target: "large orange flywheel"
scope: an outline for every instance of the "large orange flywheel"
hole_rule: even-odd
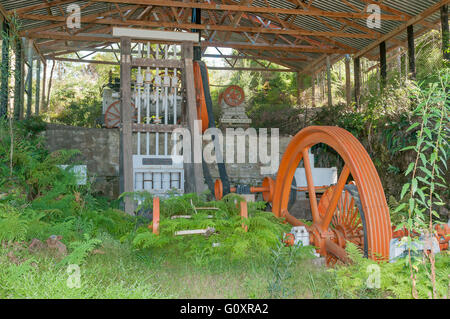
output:
[[[204,92],[204,88],[202,79],[200,66],[198,62],[194,61],[194,81],[195,83],[196,97],[197,113],[198,119],[202,121],[202,134],[208,129],[209,125],[209,120],[207,111],[207,107]]]
[[[349,197],[344,190],[350,177],[356,187],[365,223],[365,232],[368,254],[371,259],[384,260],[389,259],[389,246],[392,235],[389,211],[380,179],[373,163],[369,155],[360,142],[349,132],[339,127],[321,126],[312,126],[304,129],[295,135],[288,146],[280,164],[273,192],[272,211],[276,216],[285,218],[287,222],[295,226],[305,226],[302,222],[289,214],[288,209],[289,196],[295,171],[301,160],[305,159],[304,164],[313,221],[313,225],[309,229],[315,245],[319,247],[319,252],[326,257],[328,253],[345,260],[345,244],[341,243],[347,238],[340,239],[336,234],[342,234],[332,227],[336,222],[336,213],[344,198]],[[326,200],[321,201],[320,210],[317,202],[308,151],[311,147],[320,143],[326,144],[335,150],[343,160],[345,164],[341,172],[336,185],[328,192]],[[329,235],[334,232],[335,236]]]

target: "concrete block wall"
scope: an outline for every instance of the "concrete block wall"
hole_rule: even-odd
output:
[[[119,129],[91,128],[84,128],[60,125],[49,124],[44,134],[47,141],[47,146],[50,151],[54,151],[62,149],[77,149],[81,151],[81,156],[76,160],[83,164],[87,165],[88,175],[93,182],[94,190],[105,196],[116,198],[119,194]],[[238,183],[244,184],[259,185],[262,181],[264,177],[270,175],[261,175],[262,163],[233,163],[226,165],[230,179],[233,184]],[[280,160],[292,136],[280,136],[279,159]],[[211,174],[214,179],[219,177],[217,165],[211,164],[209,166]],[[141,134],[142,151],[145,151],[145,134]],[[160,150],[163,151],[163,137],[160,140]],[[248,138],[246,144],[246,153],[248,159]],[[154,150],[154,140],[152,137],[151,150]],[[135,137],[134,142],[134,149],[136,148],[137,142]],[[172,147],[169,136],[169,148]],[[239,151],[236,146],[235,154]]]

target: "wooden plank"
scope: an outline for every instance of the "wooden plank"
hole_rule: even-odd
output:
[[[202,145],[196,145],[196,140],[195,135],[201,133],[201,128],[198,122],[194,122],[197,120],[196,94],[194,84],[193,53],[193,48],[192,43],[183,43],[183,56],[185,64],[185,68],[183,73],[184,85],[186,92],[186,113],[189,130],[191,134],[191,155],[190,153],[191,163],[185,163],[185,186],[186,192],[195,192],[199,194],[202,193],[205,188],[202,166],[201,154],[202,150]],[[201,148],[198,150],[195,148]]]
[[[67,58],[52,57],[50,56],[46,58],[49,60],[51,60],[64,62],[77,63],[84,63],[95,64],[114,65],[120,65],[120,63],[111,61],[90,60],[81,59]]]
[[[207,66],[208,70],[216,70],[235,71],[249,71],[268,72],[297,72],[297,70],[290,69],[270,68],[256,68],[248,67],[250,68],[242,67],[223,67]]]
[[[379,38],[378,34],[370,33],[352,33],[336,31],[319,31],[299,29],[254,27],[222,25],[199,25],[191,23],[186,23],[140,20],[126,19],[126,20],[106,18],[97,19],[87,18],[80,18],[81,23],[88,23],[105,25],[126,26],[122,28],[113,27],[113,37],[117,38],[126,32],[114,32],[114,30],[136,30],[139,32],[128,32],[125,34],[135,34],[132,39],[146,39],[146,33],[152,30],[125,28],[127,26],[152,27],[179,28],[189,30],[195,28],[201,30],[206,30],[230,32],[243,32],[252,33],[275,34],[280,34],[298,36],[310,36],[331,37],[350,38],[373,39]],[[166,37],[160,36],[153,36],[154,40],[179,41],[187,41],[198,42],[198,34],[193,34],[197,37],[195,41],[192,36],[183,40],[182,35],[187,34],[192,35],[193,33],[184,32],[158,31],[161,35],[165,32],[169,32],[174,34],[178,34],[178,36],[168,34]],[[21,19],[41,21],[52,21],[62,23],[67,18],[60,16],[41,15],[31,14],[23,14],[19,15]],[[32,29],[27,32],[33,32]]]
[[[175,216],[171,216],[172,221],[174,219],[190,219],[194,216],[190,215],[173,215]],[[209,219],[215,218],[214,217],[213,215],[209,215],[205,217]]]
[[[202,57],[205,58],[213,58],[234,59],[242,59],[255,60],[253,59],[266,60],[264,59],[274,60],[279,59],[272,56],[273,57],[261,55],[246,55],[248,56],[240,55],[231,55],[211,54],[203,54]],[[301,57],[295,58],[293,58],[283,57],[283,61],[304,62],[309,61],[309,59]]]
[[[174,41],[181,42],[185,41],[194,42],[199,42],[199,37],[197,33],[183,32],[170,31],[152,30],[131,28],[127,28],[113,27],[112,33],[114,37],[129,37],[133,39],[140,39],[152,41],[157,41],[161,40],[166,41]],[[134,20],[130,20],[126,19],[128,20],[122,22],[126,25],[142,25],[143,22],[145,26],[146,21]],[[163,26],[160,21],[156,22],[160,27]],[[93,23],[98,23],[103,19],[98,19]],[[179,25],[180,29],[184,27],[176,23],[173,25]],[[117,25],[122,23],[108,23]]]
[[[154,124],[134,123],[133,123],[132,126],[133,132],[146,132],[153,133],[157,132],[162,133],[166,133],[164,132],[170,133],[174,131],[176,129],[185,127],[182,125],[167,124],[169,125]]]
[[[155,67],[164,68],[172,68],[183,69],[184,67],[184,63],[182,62],[183,61],[170,59],[166,60],[161,59],[155,60],[157,59],[139,58],[133,58],[132,61],[132,67],[146,67],[157,68]]]
[[[127,192],[133,192],[133,175],[132,148],[133,144],[132,133],[132,117],[131,94],[131,38],[121,38],[121,66],[120,70],[121,74],[121,116],[120,139],[120,149],[121,153],[120,160],[120,193]],[[133,199],[127,195],[124,199],[125,207],[125,212],[128,214],[133,214],[134,208]]]
[[[184,230],[175,232],[175,236],[192,235],[198,234],[206,236],[209,236],[215,233],[215,228],[209,227],[207,229],[189,230]]]
[[[202,47],[223,47],[239,49],[248,49],[265,51],[276,51],[297,52],[325,53],[332,54],[340,54],[355,53],[355,50],[348,50],[333,48],[332,47],[326,48],[322,48],[305,45],[287,45],[277,44],[269,45],[257,43],[253,44],[240,42],[201,42]]]

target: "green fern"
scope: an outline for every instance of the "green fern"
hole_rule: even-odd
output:
[[[65,265],[75,264],[80,265],[84,263],[90,252],[94,250],[102,241],[97,238],[90,238],[89,234],[84,234],[84,241],[75,241],[69,244],[69,247],[74,250],[59,263],[60,266]]]
[[[0,204],[0,241],[22,241],[26,239],[29,225],[29,220],[23,219],[18,210],[8,205]]]

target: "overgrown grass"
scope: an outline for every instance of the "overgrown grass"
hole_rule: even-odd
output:
[[[99,237],[102,241],[101,251],[105,254],[90,254],[80,266],[80,288],[69,288],[67,281],[71,274],[67,272],[67,266],[61,264],[58,258],[48,253],[32,254],[25,250],[14,252],[23,263],[16,265],[7,258],[8,249],[0,249],[0,298],[267,298],[271,297],[268,287],[273,277],[270,264],[250,259],[245,263],[218,262],[206,265],[193,265],[190,260],[174,255],[169,251],[135,250],[127,243],[122,243],[103,233]],[[308,258],[299,258],[291,270],[294,275],[287,284],[294,289],[289,298],[319,298],[334,297],[334,276],[324,268],[317,269]]]

